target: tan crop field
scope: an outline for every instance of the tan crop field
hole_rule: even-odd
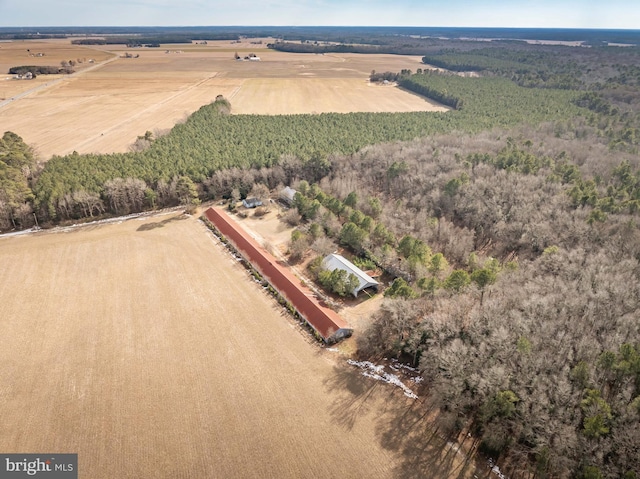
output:
[[[363,377],[334,351],[319,348],[250,277],[197,220],[175,213],[128,220],[118,224],[94,225],[25,236],[0,238],[0,367],[0,449],[4,452],[78,452],[81,478],[289,478],[312,477],[375,478],[398,477],[468,477],[472,472],[455,449],[436,438],[418,418],[421,400],[406,399],[397,389]],[[427,448],[415,448],[417,434],[428,434]]]
[[[317,55],[284,53],[267,49],[265,44],[211,42],[206,45],[164,45],[160,48],[128,49],[122,46],[81,47],[57,40],[32,42],[0,42],[0,132],[13,131],[34,147],[43,159],[72,152],[123,152],[145,131],[168,130],[203,105],[212,102],[219,93],[231,100],[233,113],[282,114],[364,111],[368,112],[443,111],[447,108],[393,86],[372,86],[367,81],[371,71],[399,71],[406,68],[414,71],[423,67],[418,56],[338,54]],[[11,66],[34,64],[41,65],[59,65],[61,60],[86,59],[76,66],[77,73],[70,76],[42,75],[33,80],[16,80],[6,73]],[[236,51],[241,57],[253,52],[262,59],[258,62],[233,60]],[[28,56],[34,52],[46,53],[44,57]],[[128,53],[139,58],[122,58]]]

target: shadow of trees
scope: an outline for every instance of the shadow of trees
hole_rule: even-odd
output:
[[[373,402],[369,400],[374,393],[382,386],[378,381],[373,381],[360,375],[356,374],[348,367],[342,367],[334,366],[334,375],[329,379],[325,381],[325,387],[332,391],[341,393],[333,402],[330,408],[330,413],[333,420],[341,426],[348,430],[351,430],[359,417],[369,411],[373,406]]]
[[[385,449],[397,454],[399,461],[393,473],[394,477],[405,479],[432,478],[437,479],[450,478],[458,479],[480,477],[483,472],[477,470],[477,466],[472,454],[466,454],[458,446],[454,439],[449,441],[438,429],[434,419],[438,413],[424,398],[416,400],[406,398],[399,389],[364,376],[345,364],[334,366],[333,374],[323,385],[337,397],[330,407],[330,413],[333,420],[347,431],[351,430],[359,419],[375,407],[375,429],[380,445]],[[381,411],[379,398],[384,399]],[[365,420],[371,420],[371,414]]]
[[[143,232],[144,231],[149,231],[164,227],[165,225],[174,221],[179,221],[184,220],[188,218],[188,216],[183,214],[179,214],[158,222],[146,223],[137,228],[136,232],[137,231]]]

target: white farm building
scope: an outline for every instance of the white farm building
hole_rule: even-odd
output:
[[[359,279],[359,286],[352,291],[353,296],[357,297],[358,293],[364,289],[373,288],[377,293],[379,285],[379,282],[374,279],[348,260],[342,256],[337,254],[330,254],[323,259],[323,267],[327,270],[332,271],[336,269],[340,269],[345,271],[349,274],[353,274]]]

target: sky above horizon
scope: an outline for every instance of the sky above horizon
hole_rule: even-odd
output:
[[[55,26],[229,26],[380,26],[568,28],[640,29],[640,2],[631,0],[548,0],[526,1],[489,0],[287,0],[64,0],[0,0],[0,27]]]

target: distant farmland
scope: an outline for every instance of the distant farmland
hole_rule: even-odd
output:
[[[123,46],[81,47],[57,40],[48,42],[5,42],[0,49],[0,70],[23,64],[59,64],[62,59],[93,59],[97,62],[114,58],[111,62],[82,73],[89,63],[77,64],[78,74],[71,77],[40,76],[35,80],[14,80],[0,71],[0,102],[17,98],[0,108],[0,133],[10,129],[35,147],[45,160],[54,154],[124,152],[144,131],[167,130],[221,93],[230,100],[235,114],[283,114],[362,111],[375,112],[441,111],[444,107],[392,86],[374,86],[367,84],[370,70],[378,71],[425,68],[418,56],[336,54],[321,55],[284,53],[266,49],[264,45],[235,44],[225,41],[211,42],[207,45],[164,45],[158,49],[127,49]],[[242,56],[255,51],[261,58],[260,62],[236,61],[232,59],[237,51]],[[57,79],[61,81],[23,96],[18,96]],[[44,57],[30,58],[26,49],[45,53]],[[139,58],[123,58],[128,53]]]

